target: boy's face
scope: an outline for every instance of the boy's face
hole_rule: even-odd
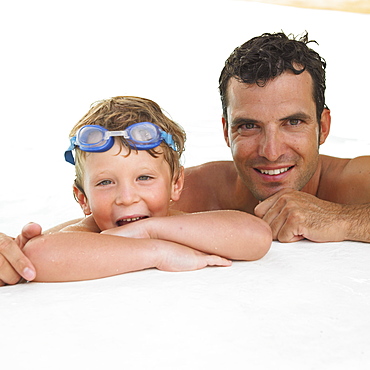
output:
[[[147,151],[143,150],[136,151],[132,150],[130,156],[126,156],[129,150],[122,148],[116,142],[113,147],[108,151],[100,153],[87,153],[84,169],[84,188],[86,196],[79,192],[77,197],[85,214],[92,214],[97,225],[102,231],[119,226],[138,219],[157,216],[168,216],[170,200],[178,201],[182,188],[182,177],[177,181],[171,179],[170,167],[162,154],[155,158],[150,155]]]

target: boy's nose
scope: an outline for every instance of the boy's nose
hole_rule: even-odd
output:
[[[124,186],[121,186],[118,190],[116,197],[116,204],[120,205],[124,205],[128,206],[129,205],[137,202],[140,198],[138,193],[134,186],[128,185]]]

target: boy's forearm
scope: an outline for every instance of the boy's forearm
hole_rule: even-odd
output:
[[[111,276],[133,271],[141,270],[157,266],[158,260],[157,245],[155,240],[135,239],[130,239],[114,236],[83,232],[62,232],[54,234],[43,235],[29,241],[24,248],[25,253],[35,266],[37,272],[35,281],[52,282],[86,280]]]
[[[176,216],[160,218],[155,217],[147,220],[150,224],[149,228],[149,232],[152,237],[179,243],[206,253],[219,255],[223,257],[238,260],[253,260],[258,259],[265,255],[269,249],[272,241],[271,229],[264,221],[246,213],[237,211],[214,211],[192,214],[187,214]]]

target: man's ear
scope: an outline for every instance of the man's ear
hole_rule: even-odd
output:
[[[330,110],[326,108],[325,107],[321,115],[320,128],[319,143],[320,145],[324,143],[329,134],[330,130],[331,123],[331,119]]]
[[[174,176],[171,193],[171,200],[176,202],[177,201],[180,199],[180,196],[183,189],[184,183],[184,167],[181,166],[179,170],[179,174],[177,179],[176,180],[176,176]]]
[[[230,145],[228,133],[228,125],[227,121],[223,115],[222,119],[222,123],[223,127],[224,138],[228,146],[230,147]]]
[[[92,213],[90,207],[88,203],[88,200],[85,194],[79,189],[74,185],[73,188],[73,190],[75,198],[80,205],[85,215],[89,215]]]

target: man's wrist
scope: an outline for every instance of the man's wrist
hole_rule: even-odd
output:
[[[370,242],[370,223],[369,219],[370,207],[368,204],[364,204],[360,205],[342,205],[342,209],[341,216],[343,221],[342,224],[342,228],[344,235],[343,240],[347,240],[365,242]]]

